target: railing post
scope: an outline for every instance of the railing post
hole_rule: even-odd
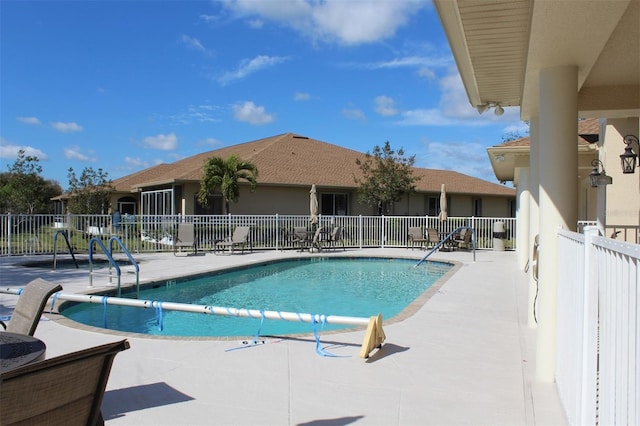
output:
[[[8,255],[12,257],[12,216],[11,212],[8,212],[7,219],[7,235],[8,233],[7,239],[7,243]]]
[[[598,226],[585,226],[584,231],[584,291],[583,322],[581,388],[581,407],[577,424],[596,424],[597,378],[597,369],[598,347],[597,339],[598,305],[598,265],[596,261],[592,240],[599,232]]]
[[[279,245],[279,215],[277,212],[275,215],[275,234],[276,232],[275,239],[275,249],[277,252]]]
[[[386,234],[386,222],[385,215],[381,215],[380,217],[381,223],[381,236],[380,234],[381,242],[381,248],[385,248]]]
[[[364,233],[363,226],[363,216],[361,215],[359,215],[358,235],[359,245],[360,250],[362,250],[363,246],[363,231]]]

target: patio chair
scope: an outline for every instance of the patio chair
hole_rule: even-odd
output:
[[[2,411],[0,426],[18,424],[37,424],[58,425],[77,424],[90,425],[105,424],[101,412],[101,406],[112,364],[116,354],[130,347],[127,339],[116,342],[94,347],[29,364],[4,372],[0,374],[0,404]]]
[[[455,245],[455,248],[463,249],[468,249],[470,245],[472,236],[472,232],[468,228],[464,228],[460,231],[459,235],[453,238],[453,241]]]
[[[7,332],[11,332],[33,336],[45,307],[46,303],[52,294],[62,290],[62,286],[39,278],[37,278],[26,285],[19,297],[10,319],[6,325],[2,320],[0,323]]]
[[[329,236],[328,244],[333,248],[337,247],[338,242],[342,244],[343,250],[345,250],[345,246],[343,236],[343,227],[339,226],[335,226]]]
[[[300,251],[304,250],[307,246],[309,242],[309,232],[307,227],[294,227],[292,243],[298,247]]]
[[[237,226],[230,240],[225,240],[216,242],[214,246],[214,252],[215,254],[218,250],[223,251],[228,247],[233,254],[234,249],[238,247],[242,247],[242,254],[244,254],[244,251],[247,245],[252,253],[252,247],[250,239],[250,226]]]
[[[195,236],[195,229],[193,223],[178,223],[177,234],[173,239],[174,256],[177,256],[178,249],[183,247],[192,248],[194,252],[194,255],[197,255],[197,244]]]
[[[427,243],[429,242],[429,239],[424,237],[423,233],[422,228],[418,227],[408,227],[408,248],[411,247],[412,251],[416,243],[421,248]]]
[[[435,247],[440,241],[438,230],[434,228],[427,228],[427,241],[426,245],[431,247]]]
[[[312,251],[313,253],[313,248],[316,247],[320,252],[322,249],[322,243],[323,245],[322,235],[324,232],[324,227],[318,227],[315,232],[312,240],[309,247],[311,253]]]

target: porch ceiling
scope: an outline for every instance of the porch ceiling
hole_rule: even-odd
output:
[[[538,115],[538,91],[539,71],[545,68],[568,65],[578,65],[578,106],[581,117],[623,117],[640,115],[640,0],[582,1],[563,0],[557,1],[535,0],[433,0],[442,22],[463,80],[471,104],[476,107],[491,102],[499,103],[504,106],[521,106],[521,118],[525,120]]]

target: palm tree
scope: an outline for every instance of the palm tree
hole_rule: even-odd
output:
[[[198,200],[203,205],[207,205],[208,196],[218,190],[221,192],[224,200],[226,213],[230,213],[230,203],[236,201],[239,197],[239,180],[243,179],[249,182],[251,186],[251,192],[254,192],[257,185],[258,170],[254,164],[242,160],[236,155],[231,155],[225,160],[219,157],[212,157],[208,159],[203,168],[203,175],[200,185],[200,190],[198,194]]]

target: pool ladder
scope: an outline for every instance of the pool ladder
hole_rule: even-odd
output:
[[[113,257],[113,243],[117,243],[117,244],[125,254],[135,269],[136,279],[136,297],[139,297],[139,266],[129,251],[123,243],[120,238],[116,236],[112,236],[109,240],[109,248],[107,248],[99,238],[93,237],[89,242],[89,265],[90,271],[89,286],[93,288],[93,275],[98,272],[93,271],[94,260],[93,262],[94,247],[94,243],[102,249],[109,262],[109,270],[108,274],[109,278],[109,283],[113,285],[113,277],[117,278],[117,296],[121,297],[121,275],[122,273],[120,267]],[[115,275],[111,274],[114,269],[115,271]]]
[[[416,267],[422,263],[430,256],[443,246],[446,242],[448,240],[453,238],[453,236],[460,232],[463,229],[468,229],[472,234],[472,241],[473,261],[475,264],[476,258],[476,237],[474,228],[465,226],[460,226],[450,233],[437,244],[420,260],[413,266]]]
[[[59,235],[62,235],[64,239],[69,252],[75,264],[76,268],[79,268],[79,266],[76,259],[68,237],[68,230],[57,230],[54,235],[53,248],[53,270],[56,270],[57,262],[57,240]]]

